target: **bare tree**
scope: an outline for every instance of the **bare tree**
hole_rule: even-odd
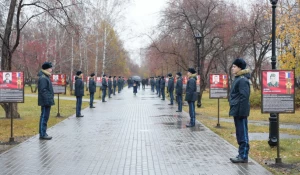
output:
[[[22,29],[33,19],[36,17],[47,13],[57,22],[62,25],[66,25],[69,21],[68,13],[68,9],[78,3],[73,1],[70,3],[61,0],[49,1],[45,0],[24,2],[23,0],[11,0],[8,9],[4,32],[0,33],[0,37],[2,41],[1,54],[1,70],[12,70],[12,56],[16,50],[19,45],[20,37]],[[5,111],[7,117],[13,116],[14,117],[19,118],[20,116],[17,110],[17,104],[11,104],[5,103],[1,105]],[[26,14],[26,8],[30,7],[31,13]]]

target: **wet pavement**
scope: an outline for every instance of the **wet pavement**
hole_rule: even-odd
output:
[[[41,141],[35,136],[0,155],[0,174],[8,175],[12,174],[33,175],[37,174],[70,175],[116,175],[120,174],[129,175],[141,174],[150,175],[186,175],[211,174],[230,175],[253,174],[257,175],[266,174],[272,174],[250,158],[249,164],[234,164],[230,162],[229,158],[237,155],[237,149],[204,126],[198,122],[196,127],[192,128],[186,128],[185,124],[189,121],[187,113],[176,113],[176,106],[168,106],[169,101],[163,101],[159,98],[146,87],[146,91],[140,90],[136,97],[132,93],[132,89],[128,90],[127,88],[109,100],[105,103],[97,102],[94,109],[87,108],[82,111],[83,118],[70,117],[58,124],[48,130],[48,134],[54,137],[49,141]]]

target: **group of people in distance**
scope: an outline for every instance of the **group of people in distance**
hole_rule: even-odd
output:
[[[187,73],[188,77],[188,81],[186,86],[186,90],[185,101],[187,101],[189,108],[190,122],[185,126],[190,127],[194,127],[196,119],[195,118],[195,102],[197,99],[197,85],[196,87],[197,76],[196,72],[194,68],[189,68]],[[178,105],[178,108],[176,112],[182,112],[182,108],[183,102],[182,103],[183,90],[183,86],[182,73],[177,71],[176,76],[176,84],[174,83],[174,79],[171,72],[168,75],[168,79],[169,77],[167,88],[167,92],[169,93],[170,99],[170,104],[167,105],[173,105],[174,103],[174,96],[173,94],[175,89],[176,100]],[[160,100],[165,100],[165,81],[164,76],[159,76],[154,79],[154,77],[150,77],[150,79],[151,91],[154,92],[154,87],[156,90],[156,94],[157,94],[159,98],[161,95],[162,99]]]
[[[118,85],[118,93],[120,93],[124,86],[125,82],[124,77],[119,76],[118,80],[115,76],[109,76],[107,80],[105,73],[102,77],[102,84],[101,88],[102,92],[102,102],[106,102],[105,97],[106,99],[107,89],[108,91],[108,98],[111,98],[111,95],[115,95],[116,89]],[[84,83],[82,79],[82,73],[81,71],[77,71],[75,79],[75,86],[76,106],[76,117],[83,117],[82,113],[81,115],[82,98],[84,95]],[[90,103],[90,108],[96,108],[93,106],[94,100],[94,95],[96,91],[95,73],[90,74],[89,83]]]
[[[246,67],[246,63],[243,59],[237,58],[232,64],[232,72],[235,77],[231,86],[229,98],[230,108],[229,115],[234,117],[234,121],[237,141],[239,145],[238,154],[235,158],[230,158],[231,162],[236,163],[247,163],[250,146],[249,144],[248,131],[248,118],[250,111],[250,105],[249,101],[250,93],[250,85],[249,81],[250,77],[249,71]],[[38,74],[39,78],[38,83],[38,105],[41,106],[41,113],[39,125],[39,129],[40,139],[46,140],[50,140],[53,138],[46,133],[47,127],[47,123],[49,118],[51,106],[54,106],[54,96],[52,84],[50,78],[52,71],[52,64],[49,62],[45,62],[42,66],[42,68]],[[185,99],[188,103],[189,109],[190,122],[185,126],[190,127],[195,127],[195,102],[197,99],[197,88],[196,84],[197,76],[196,72],[194,68],[189,68],[187,73],[188,77]],[[83,83],[81,79],[82,71],[76,72],[77,78],[75,84],[75,93],[77,101],[76,110],[76,117],[82,117],[80,112],[81,110],[82,97],[84,93]],[[175,87],[175,92],[178,105],[178,110],[175,112],[182,112],[182,102],[183,88],[182,75],[179,71],[176,75],[177,79]],[[162,100],[165,100],[164,92],[165,86],[165,81],[163,76],[155,79],[152,76],[150,81],[152,93],[153,92],[156,85],[156,92],[159,96],[162,96]],[[103,75],[102,89],[103,93],[102,98],[102,102],[105,102],[105,95],[107,86],[111,88],[111,84],[116,87],[117,81],[115,75],[112,81],[110,75],[109,82],[106,82],[106,75]],[[89,83],[90,97],[90,107],[93,108],[93,101],[96,85],[93,78],[96,74],[91,74],[91,78]],[[169,73],[168,91],[170,94],[170,105],[173,105],[174,80],[171,73]],[[120,82],[119,93],[122,88],[122,84],[123,80],[119,77]],[[113,91],[109,90],[109,98]],[[115,96],[115,88],[114,89],[113,93]]]
[[[236,138],[239,145],[238,152],[238,156],[229,159],[233,163],[248,163],[248,156],[250,147],[249,143],[248,130],[248,118],[250,111],[250,105],[249,101],[250,93],[250,85],[249,81],[250,77],[250,72],[246,67],[246,62],[242,59],[238,58],[233,61],[232,67],[232,72],[235,77],[231,87],[229,100],[230,104],[230,109],[229,113],[231,117],[233,115],[236,132]],[[189,112],[190,120],[186,127],[194,127],[196,118],[195,117],[195,102],[198,96],[196,83],[197,81],[197,76],[196,72],[194,68],[189,68],[187,73],[188,79],[186,87],[185,101],[187,101],[189,108]],[[164,100],[164,76],[159,77],[150,77],[151,90],[153,93],[156,87],[156,93],[159,97],[162,96],[162,100]],[[178,110],[175,112],[182,112],[182,100],[183,90],[182,75],[179,71],[176,75],[177,80],[175,86],[176,91],[175,92],[178,105]],[[168,74],[169,80],[167,89],[170,94],[170,104],[168,105],[173,105],[173,100],[174,80],[171,73]]]
[[[54,93],[52,83],[50,79],[52,72],[52,62],[44,62],[41,69],[38,74],[39,79],[38,80],[38,106],[41,106],[41,112],[39,126],[39,135],[41,140],[50,140],[53,138],[47,134],[47,123],[49,119],[51,107],[55,104],[54,99]],[[119,94],[123,88],[125,82],[123,77],[119,76],[118,81],[115,75],[113,78],[109,76],[108,82],[107,82],[105,73],[102,79],[102,102],[106,102],[105,100],[107,88],[108,86],[108,95],[111,99],[111,94],[115,95],[117,85]],[[76,107],[76,117],[83,117],[82,113],[81,115],[82,98],[84,95],[84,83],[82,79],[83,75],[81,71],[77,71],[75,78],[75,85]],[[95,73],[91,73],[89,81],[90,104],[90,108],[95,108],[93,105],[94,97],[95,91],[96,93]]]

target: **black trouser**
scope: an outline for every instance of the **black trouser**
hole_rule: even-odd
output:
[[[162,88],[158,87],[158,92],[159,98],[161,95],[161,89]]]
[[[182,95],[177,95],[176,100],[177,98],[178,106],[178,111],[182,111]]]
[[[93,107],[94,96],[94,92],[92,93],[90,93],[90,107]]]
[[[249,143],[248,130],[248,121],[247,117],[239,118],[241,117],[234,117],[235,128],[236,130],[236,135],[237,141],[239,145],[239,150],[238,148],[239,156],[243,159],[248,159],[248,155],[250,147]]]
[[[80,116],[81,114],[82,99],[82,96],[76,96],[76,116]]]
[[[169,92],[170,96],[170,100],[171,104],[173,104],[174,98],[173,91],[171,91]]]
[[[109,99],[111,96],[112,92],[112,88],[108,88],[108,93]]]
[[[195,115],[196,117],[195,110],[195,102],[193,101],[188,101],[189,108],[190,122],[190,123],[193,127],[195,124]]]
[[[46,129],[47,131],[47,123],[49,118],[51,107],[52,106],[41,106],[41,113],[39,127],[39,131],[40,137],[44,137],[47,136]]]
[[[102,101],[104,102],[105,101],[106,93],[106,88],[103,88],[102,91]]]
[[[163,88],[161,88],[161,91],[162,99],[165,99],[165,89]]]
[[[113,95],[115,95],[116,87],[115,85],[113,88]]]

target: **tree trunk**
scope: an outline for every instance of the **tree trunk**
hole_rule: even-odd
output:
[[[2,103],[1,105],[5,112],[5,116],[7,119],[12,117],[10,116],[13,116],[13,118],[20,118],[20,114],[18,112],[18,108],[17,103]]]

